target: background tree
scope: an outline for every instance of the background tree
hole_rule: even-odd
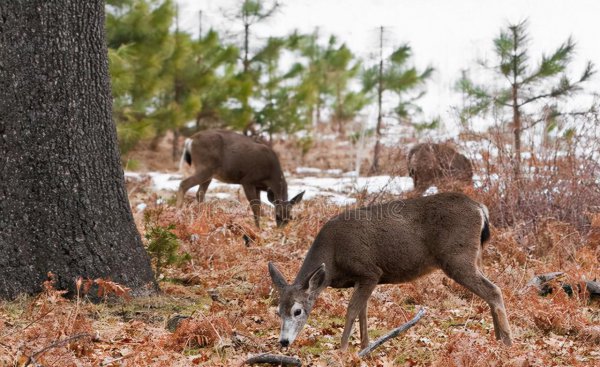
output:
[[[109,37],[110,70],[113,83],[114,107],[121,148],[124,153],[133,147],[140,139],[153,137],[151,148],[155,147],[166,131],[172,130],[174,134],[172,154],[174,159],[179,159],[179,131],[186,122],[196,120],[196,130],[203,124],[207,126],[222,126],[227,121],[236,119],[235,112],[227,108],[227,102],[237,98],[241,89],[235,78],[238,50],[234,45],[224,45],[217,32],[212,29],[198,39],[193,39],[190,34],[179,30],[176,9],[171,0],[134,0],[114,1],[107,8],[107,26]]]
[[[428,67],[422,71],[413,66],[407,65],[413,53],[411,47],[407,44],[402,45],[393,51],[388,57],[384,57],[384,27],[381,27],[379,37],[379,63],[362,71],[362,86],[364,92],[371,96],[376,95],[377,109],[376,140],[372,165],[370,169],[371,174],[379,172],[380,141],[382,136],[383,120],[383,100],[386,94],[390,94],[395,100],[395,105],[393,109],[393,115],[400,120],[410,119],[421,109],[414,103],[425,94],[424,85],[433,72],[433,67]]]
[[[256,65],[256,71],[261,77],[258,83],[255,97],[262,107],[256,110],[256,120],[261,130],[268,133],[271,141],[273,133],[282,132],[290,133],[304,127],[307,120],[304,110],[306,105],[303,94],[299,93],[296,87],[297,80],[303,69],[294,64],[288,71],[281,70],[280,61],[281,54],[287,49],[288,39],[270,37],[265,46],[253,58]]]
[[[300,79],[296,89],[306,105],[306,119],[312,122],[312,126],[316,127],[321,121],[322,114],[325,103],[324,99],[330,89],[326,82],[326,63],[324,57],[324,47],[319,44],[319,33],[317,28],[312,34],[305,35],[295,32],[290,35],[288,40],[290,51],[295,52],[298,59],[293,68],[300,72]]]
[[[566,72],[575,50],[575,43],[570,37],[555,50],[547,55],[543,55],[537,64],[532,65],[529,56],[529,36],[527,30],[527,21],[516,24],[511,24],[501,31],[498,37],[494,39],[494,46],[496,65],[489,69],[496,78],[507,84],[498,88],[476,84],[465,73],[458,83],[458,89],[471,99],[471,104],[462,111],[462,119],[486,113],[494,108],[500,110],[509,109],[511,117],[510,121],[513,137],[513,150],[514,174],[517,179],[521,172],[521,137],[523,132],[541,122],[547,121],[548,117],[542,110],[558,101],[566,99],[581,89],[581,85],[595,73],[592,62],[588,62],[584,70],[577,79],[570,78]],[[555,115],[561,112],[553,108],[551,113]]]
[[[162,135],[166,129],[170,127],[170,122],[165,120],[164,100],[157,98],[167,88],[172,88],[173,82],[168,69],[168,61],[174,51],[172,35],[170,29],[176,12],[171,0],[108,0],[106,23],[112,84],[114,117],[117,124],[120,146],[123,153],[134,147],[140,139]]]
[[[236,46],[224,44],[216,31],[211,29],[205,36],[200,38],[194,45],[193,59],[189,60],[190,64],[185,70],[189,70],[191,75],[185,73],[183,78],[194,78],[194,95],[200,99],[200,109],[196,116],[196,129],[214,126],[223,126],[234,118],[227,102],[236,97],[237,81],[235,77],[236,69],[235,69],[239,51]]]
[[[77,277],[108,278],[133,288],[134,293],[149,292],[147,285],[154,281],[148,256],[143,247],[131,213],[119,157],[115,127],[111,118],[111,99],[104,22],[104,1],[59,0],[55,1],[31,0],[0,2],[0,81],[0,152],[2,159],[0,192],[0,297],[11,298],[21,293],[32,293],[38,291],[48,272],[56,274],[58,288],[73,288]]]
[[[328,86],[326,98],[332,110],[331,117],[332,123],[336,125],[338,134],[342,137],[345,133],[345,124],[356,116],[369,102],[365,95],[362,91],[353,91],[350,87],[350,83],[359,75],[361,63],[352,52],[345,44],[338,45],[336,37],[331,36],[323,55],[324,68],[323,73],[323,83]]]
[[[252,67],[253,58],[250,55],[250,51],[251,27],[266,20],[274,15],[281,5],[277,0],[272,1],[258,0],[242,0],[236,10],[233,14],[225,14],[226,17],[233,21],[238,21],[242,23],[243,31],[243,38],[241,47],[242,59],[242,69],[237,77],[238,87],[237,94],[240,104],[235,115],[236,119],[233,123],[238,126],[243,128],[246,132],[252,130],[252,126],[255,122],[254,117],[254,112],[250,104],[250,100],[259,77],[256,72]]]

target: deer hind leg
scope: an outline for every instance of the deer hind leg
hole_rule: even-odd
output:
[[[364,318],[360,319],[361,337],[361,345],[368,344],[366,312],[368,300],[376,286],[377,282],[371,283],[360,283],[355,286],[354,292],[350,300],[347,311],[345,325],[341,340],[341,350],[346,350],[348,346],[349,340],[356,318],[364,312]]]
[[[365,305],[361,310],[359,314],[359,322],[361,341],[361,349],[367,348],[369,344],[369,340],[367,324],[367,305]]]
[[[206,182],[211,180],[212,176],[211,172],[203,171],[197,171],[194,175],[187,178],[181,181],[178,191],[177,196],[177,203],[176,205],[179,209],[183,205],[185,193],[191,188],[197,185],[200,185]]]
[[[463,267],[453,267],[452,270],[448,269],[443,270],[453,279],[483,299],[490,305],[496,339],[500,340],[508,346],[512,345],[512,340],[510,328],[502,295],[500,288],[486,278],[477,267],[471,264],[467,268]]]
[[[210,184],[212,179],[209,179],[209,180],[201,184],[200,185],[196,193],[196,196],[198,203],[202,203],[204,201],[205,195]]]

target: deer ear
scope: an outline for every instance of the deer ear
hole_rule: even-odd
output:
[[[308,276],[306,278],[303,285],[303,289],[307,290],[308,293],[314,294],[318,292],[322,289],[325,284],[326,276],[326,268],[324,262]]]
[[[274,203],[275,201],[275,196],[273,191],[269,188],[267,190],[267,197],[269,201],[269,202]]]
[[[275,287],[279,291],[280,291],[288,285],[287,280],[286,282],[285,278],[272,262],[269,262],[268,265],[269,274],[270,274],[272,281]]]
[[[305,192],[306,191],[302,191],[302,192],[293,197],[290,201],[291,206],[292,205],[295,205],[299,203],[302,199]]]

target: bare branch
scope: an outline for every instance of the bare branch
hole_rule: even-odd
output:
[[[29,356],[23,367],[29,366],[32,362],[35,363],[35,358],[49,350],[53,348],[60,347],[73,341],[79,339],[86,337],[92,339],[95,337],[91,334],[87,333],[80,333],[65,339],[57,341],[32,354],[33,355]]]
[[[363,357],[369,354],[374,350],[387,341],[397,336],[401,333],[404,332],[415,325],[425,314],[426,312],[424,308],[420,308],[414,318],[399,327],[392,330],[392,331],[376,340],[367,347],[360,351],[358,354],[359,357]]]
[[[553,97],[556,95],[552,92],[544,94],[542,94],[529,98],[525,100],[519,104],[518,105],[519,108],[525,105],[540,99]]]

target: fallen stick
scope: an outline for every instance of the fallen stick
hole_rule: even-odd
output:
[[[420,308],[414,318],[409,321],[401,326],[394,329],[387,334],[379,338],[373,342],[367,347],[360,351],[358,354],[359,357],[363,357],[367,355],[384,343],[389,340],[397,336],[401,333],[404,332],[415,325],[424,315],[426,313],[424,308]]]
[[[302,362],[297,358],[280,355],[268,354],[261,354],[250,358],[245,361],[244,364],[252,365],[255,364],[265,363],[273,365],[292,366],[301,366]]]
[[[67,338],[62,340],[58,340],[38,351],[29,356],[23,365],[23,367],[27,367],[32,363],[37,364],[35,358],[36,358],[50,349],[60,347],[73,341],[81,338],[88,337],[93,340],[94,336],[88,333],[80,333]]]

